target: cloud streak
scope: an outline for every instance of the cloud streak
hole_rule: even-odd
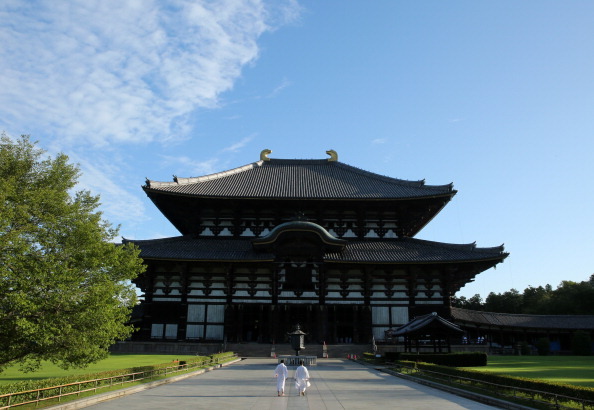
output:
[[[260,36],[298,18],[300,7],[294,0],[41,0],[5,0],[0,3],[0,129],[12,135],[29,134],[35,139],[43,138],[43,147],[51,152],[63,151],[81,166],[80,187],[101,195],[102,209],[107,219],[133,228],[149,220],[137,184],[122,183],[121,175],[138,176],[131,166],[133,152],[152,143],[168,144],[189,139],[195,132],[197,110],[218,108],[221,94],[231,89],[246,65],[253,64],[259,56],[258,40]],[[161,161],[175,163],[175,170],[185,173],[189,170],[195,175],[213,172],[220,159],[215,158],[199,162],[183,156],[175,159],[161,155]],[[236,152],[253,138],[247,137],[234,144],[228,144],[223,152]]]
[[[0,78],[0,125],[9,132],[35,133],[41,129],[45,135],[59,136],[67,145],[90,144],[97,146],[116,143],[142,143],[182,138],[188,131],[186,120],[196,109],[218,107],[220,94],[231,89],[243,66],[256,60],[259,53],[257,40],[263,33],[274,29],[277,23],[293,16],[297,6],[292,2],[286,2],[272,10],[262,1],[148,1],[91,0],[79,1],[9,1],[0,3],[0,69],[3,74]]]

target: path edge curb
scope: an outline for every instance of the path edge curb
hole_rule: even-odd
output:
[[[451,386],[446,385],[426,380],[415,378],[402,373],[397,372],[387,368],[375,366],[369,364],[358,360],[354,361],[360,364],[372,368],[377,371],[383,372],[412,382],[451,393],[474,401],[505,409],[518,410],[529,410],[533,407],[528,407],[501,399],[494,398],[492,397],[471,392]]]
[[[236,359],[222,364],[220,364],[192,372],[159,380],[128,388],[121,389],[116,391],[98,394],[93,396],[72,401],[67,403],[50,406],[45,408],[52,410],[69,410],[80,409],[103,402],[123,397],[163,385],[172,383],[191,377],[195,376],[233,364],[243,360],[241,357]]]

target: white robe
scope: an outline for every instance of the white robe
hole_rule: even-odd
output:
[[[286,378],[288,377],[288,372],[287,368],[284,363],[281,363],[276,367],[275,372],[275,376],[277,379],[277,391],[282,393],[284,391]]]
[[[306,390],[309,377],[309,373],[306,367],[302,365],[296,369],[295,374],[295,385],[296,389],[300,392],[304,392]]]

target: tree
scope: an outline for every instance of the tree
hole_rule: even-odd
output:
[[[468,299],[464,296],[459,297],[452,297],[451,302],[452,306],[455,307],[467,309],[472,310],[483,311],[483,302],[481,296],[478,294],[476,294]]]
[[[511,290],[503,293],[497,294],[493,292],[490,293],[485,301],[484,310],[489,312],[508,313],[521,313],[522,299],[522,295],[517,290],[512,288]]]
[[[43,159],[45,152],[26,136],[14,140],[2,133],[0,137],[0,371],[8,365],[18,362],[23,370],[35,370],[42,360],[48,360],[65,368],[72,366],[81,367],[106,357],[110,345],[129,336],[133,330],[127,323],[132,308],[136,302],[135,288],[130,281],[144,270],[138,249],[130,245],[118,245],[113,242],[119,233],[98,213],[99,198],[84,190],[74,191],[79,175],[78,166],[69,164],[67,155],[61,154]]]
[[[531,286],[525,289],[523,293],[522,304],[522,313],[531,314],[548,314],[549,312],[548,308],[553,291],[551,285],[547,285],[544,287],[540,286],[536,288]]]
[[[550,309],[551,313],[556,314],[583,315],[591,315],[594,311],[594,288],[590,282],[584,282],[562,281],[552,295],[550,303]]]

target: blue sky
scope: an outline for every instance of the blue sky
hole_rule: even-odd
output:
[[[439,185],[453,182],[459,194],[417,237],[436,241],[494,246],[504,243],[511,256],[497,268],[484,272],[457,294],[467,297],[549,284],[555,287],[563,280],[584,281],[593,273],[594,135],[594,2],[588,1],[375,1],[240,1],[3,0],[0,4],[0,129],[10,135],[29,134],[51,153],[62,151],[82,167],[81,187],[101,196],[105,218],[120,228],[124,238],[146,239],[178,235],[140,189],[146,178],[164,181],[222,171],[256,161],[262,148],[272,149],[271,158],[326,158],[325,150],[336,149],[342,162],[384,175]]]

